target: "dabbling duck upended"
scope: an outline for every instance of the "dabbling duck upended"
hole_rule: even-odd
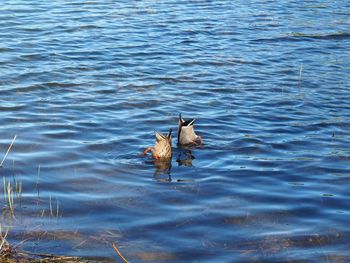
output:
[[[163,134],[159,132],[155,132],[156,140],[154,147],[150,147],[146,148],[143,152],[145,155],[149,151],[153,152],[152,153],[152,157],[157,160],[162,159],[170,159],[172,156],[172,136],[171,138],[172,129],[170,129],[168,133],[169,134]]]
[[[202,144],[202,138],[195,133],[194,128],[194,123],[195,119],[190,119],[186,121],[182,118],[181,113],[179,114],[178,129],[178,144],[181,145],[188,145],[192,144],[196,145],[198,144]]]

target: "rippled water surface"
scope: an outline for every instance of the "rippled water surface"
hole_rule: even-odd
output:
[[[4,0],[0,7],[0,116],[1,124],[0,155],[2,159],[14,136],[16,140],[0,171],[14,191],[14,212],[12,217],[2,189],[1,203],[4,213],[1,221],[3,229],[10,227],[8,241],[26,251],[90,257],[121,262],[111,246],[113,241],[130,262],[350,262],[350,190],[350,6],[349,1],[230,1],[226,0],[210,1],[106,1],[44,1]],[[145,148],[154,144],[154,130],[165,131],[174,128],[172,164],[155,164],[150,158],[140,155]],[[177,117],[180,112],[187,118],[196,118],[196,131],[205,140],[202,146],[183,150],[176,146]]]

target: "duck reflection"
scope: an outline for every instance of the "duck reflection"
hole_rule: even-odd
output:
[[[192,166],[192,162],[195,158],[191,150],[183,148],[179,148],[180,151],[177,158],[176,162],[177,162],[179,166],[186,166],[190,167]]]
[[[171,182],[171,158],[168,158],[164,159],[164,158],[162,159],[154,160],[155,171],[154,176],[155,180],[159,181],[160,182]]]
[[[172,166],[172,158],[163,158],[159,159],[154,159],[150,161],[154,166],[155,169],[154,174],[154,179],[159,182],[165,182],[167,183],[172,182],[171,172]],[[177,161],[179,167],[180,166],[192,167],[192,162],[195,158],[190,147],[179,147],[174,151],[178,153],[177,154],[176,163]]]

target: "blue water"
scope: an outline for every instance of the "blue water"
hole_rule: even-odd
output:
[[[14,198],[14,212],[12,216],[1,192],[2,230],[9,228],[8,241],[18,249],[32,252],[88,257],[114,262],[121,262],[111,246],[113,241],[130,262],[350,262],[350,190],[350,1],[230,1],[226,0],[210,1],[106,1],[48,1],[4,0],[0,7],[0,159],[4,156],[14,136],[16,140],[0,171],[13,188],[21,182],[22,190]],[[176,131],[173,142],[173,158],[171,164],[159,165],[139,153],[155,143],[154,131],[176,130],[179,112],[186,118],[196,118],[195,129],[205,142],[202,146],[184,150],[176,146]]]

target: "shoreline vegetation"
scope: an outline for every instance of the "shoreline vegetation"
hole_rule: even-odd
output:
[[[101,262],[101,260],[90,259],[81,257],[75,257],[59,255],[48,254],[34,253],[13,249],[8,243],[1,248],[0,257],[0,263],[23,263],[27,262],[32,263],[59,263],[63,262],[72,263],[86,263]],[[125,257],[121,254],[113,242],[112,246],[120,258],[119,262],[129,263]]]
[[[70,256],[58,255],[51,254],[35,253],[30,252],[21,250],[18,250],[14,247],[13,247],[7,242],[6,237],[2,236],[2,232],[0,238],[1,239],[0,258],[0,263],[23,263],[27,262],[32,263],[59,263],[63,262],[74,263],[86,263],[101,262],[101,260]],[[119,262],[130,263],[121,253],[114,243],[110,244],[114,250],[119,257],[120,258]]]
[[[100,260],[69,256],[49,254],[35,253],[22,250],[17,247],[20,245],[12,245],[8,242],[8,238],[11,227],[6,227],[5,231],[0,221],[0,263],[22,263],[26,262],[35,263],[59,263],[64,262],[77,263],[100,262]],[[22,182],[18,180],[14,177],[12,182],[3,176],[3,193],[2,193],[4,202],[3,209],[3,215],[8,217],[13,220],[15,211],[15,199],[21,199],[22,191]],[[53,216],[59,217],[59,203],[56,198],[56,210],[54,212],[51,195],[49,204],[50,214],[50,218],[55,217]],[[111,242],[111,247],[119,258],[121,262],[128,263],[128,261],[121,253],[115,244]],[[0,164],[1,169],[16,140],[17,135],[15,135],[4,156]],[[40,167],[39,165],[38,174],[40,173]],[[40,214],[44,214],[45,210]]]

